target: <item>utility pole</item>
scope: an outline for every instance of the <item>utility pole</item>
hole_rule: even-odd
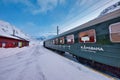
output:
[[[15,36],[15,29],[13,29],[13,36]]]
[[[59,26],[57,26],[57,36],[59,33]]]

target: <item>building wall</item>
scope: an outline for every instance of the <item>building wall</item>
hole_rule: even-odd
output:
[[[0,35],[0,47],[3,48],[9,48],[20,47],[29,46],[29,41],[21,40],[11,38],[1,37]]]

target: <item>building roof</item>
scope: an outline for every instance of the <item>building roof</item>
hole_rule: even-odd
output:
[[[28,40],[21,38],[17,36],[14,36],[6,34],[2,35],[0,33],[0,37],[13,38],[11,39],[23,40],[28,41]]]

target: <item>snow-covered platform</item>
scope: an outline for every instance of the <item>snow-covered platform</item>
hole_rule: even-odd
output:
[[[41,45],[34,45],[34,46],[22,48],[8,49],[0,49],[0,80],[113,80],[115,79],[106,76],[84,66],[80,64],[63,57],[51,51],[46,49]]]

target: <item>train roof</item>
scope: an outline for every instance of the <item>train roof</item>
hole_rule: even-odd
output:
[[[118,10],[117,10],[113,12],[107,14],[96,18],[88,22],[77,27],[62,33],[54,37],[54,38],[59,37],[64,35],[69,34],[75,31],[85,28],[98,24],[106,21],[109,20],[119,17],[120,17],[120,9]]]

